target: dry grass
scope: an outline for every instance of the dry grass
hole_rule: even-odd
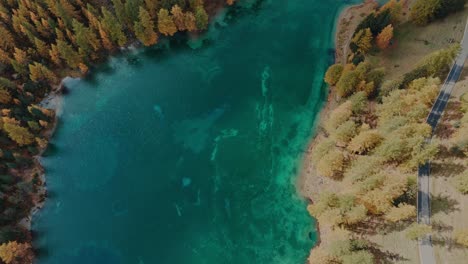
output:
[[[414,68],[417,63],[426,55],[432,52],[446,47],[452,43],[459,43],[462,39],[468,13],[468,7],[463,10],[444,19],[436,21],[424,27],[417,26],[409,22],[400,26],[395,29],[395,40],[392,47],[385,51],[369,56],[370,60],[387,69],[386,79],[395,79]]]

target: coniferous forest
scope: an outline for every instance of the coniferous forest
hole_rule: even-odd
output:
[[[45,198],[41,176],[43,172],[36,157],[44,151],[55,122],[55,112],[38,105],[44,97],[58,87],[61,79],[66,76],[79,76],[87,73],[90,66],[124,47],[131,45],[139,45],[150,46],[158,43],[162,38],[174,36],[177,32],[188,32],[193,35],[207,28],[210,14],[225,4],[224,0],[34,0],[0,0],[0,196],[0,258],[7,263],[28,263],[32,261],[31,235],[29,231],[31,209]],[[227,0],[226,4],[231,5],[235,0]]]

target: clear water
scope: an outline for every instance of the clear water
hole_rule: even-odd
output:
[[[59,126],[47,155],[43,159],[50,196],[43,210],[35,216],[32,226],[38,237],[35,243],[40,253],[37,264],[126,263],[144,264],[163,263],[269,263],[303,263],[316,240],[314,223],[305,209],[305,202],[296,194],[295,183],[299,162],[326,94],[322,81],[323,72],[332,60],[332,32],[336,14],[348,1],[329,0],[261,1],[251,5],[244,0],[245,6],[234,8],[219,16],[202,41],[179,45],[172,43],[163,49],[150,49],[131,53],[114,59],[102,66],[92,78],[67,81],[70,92],[65,98]]]

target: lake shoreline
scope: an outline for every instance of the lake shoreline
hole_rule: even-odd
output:
[[[320,131],[321,123],[339,104],[334,90],[329,89],[327,99],[322,109],[318,115],[317,126],[312,129],[311,134],[313,135],[307,143],[306,151],[302,159],[296,185],[297,192],[311,204],[318,198],[319,194],[325,190],[335,192],[340,191],[333,180],[327,178],[319,177],[313,173],[315,171],[312,160],[312,150],[317,143],[319,138],[323,136],[323,131]],[[346,7],[340,11],[335,21],[334,43],[335,53],[335,63],[339,63],[346,64],[347,53],[351,39],[357,25],[361,20],[361,16],[355,16],[358,14],[368,14],[373,11],[378,4],[375,0],[368,0],[360,4],[357,4]],[[316,223],[317,242],[311,250],[311,252],[322,243],[326,243],[326,237],[330,232],[329,228],[324,227],[315,219]],[[305,262],[310,264],[310,258]]]

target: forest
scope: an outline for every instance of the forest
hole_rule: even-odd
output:
[[[426,139],[432,137],[432,127],[426,123],[426,119],[439,93],[440,86],[461,48],[457,43],[427,55],[408,72],[395,79],[386,79],[386,69],[370,58],[370,54],[381,54],[390,48],[395,41],[394,30],[401,26],[403,21],[403,1],[392,0],[365,17],[355,30],[349,46],[350,52],[345,64],[339,63],[330,66],[324,77],[325,82],[330,85],[337,106],[324,118],[311,155],[316,175],[327,178],[343,190],[338,193],[324,191],[307,209],[318,221],[322,229],[332,230],[327,236],[327,244],[314,249],[309,258],[316,263],[374,263],[382,258],[375,246],[362,236],[376,223],[382,227],[387,226],[391,229],[406,227],[406,237],[412,241],[432,232],[431,226],[414,223],[416,218],[417,168],[435,158],[442,147],[438,139],[427,144]],[[433,1],[417,0],[413,4],[407,23],[423,26],[464,7],[466,0]],[[452,137],[448,139],[449,154],[464,157],[468,154],[467,114],[465,103],[461,120]],[[456,177],[456,188],[465,195],[468,178],[463,173]],[[460,245],[468,246],[466,229],[453,233],[454,240]]]
[[[31,238],[28,224],[32,207],[45,199],[45,193],[41,191],[43,171],[37,159],[47,146],[49,137],[56,123],[54,111],[41,107],[40,103],[46,95],[58,89],[61,79],[66,76],[81,76],[86,74],[94,64],[102,60],[128,46],[149,46],[157,44],[162,38],[174,37],[178,34],[197,34],[207,28],[210,16],[225,4],[232,5],[235,0],[88,0],[0,0],[0,194],[2,198],[0,204],[0,258],[5,263],[30,263],[34,255],[30,244]]]

